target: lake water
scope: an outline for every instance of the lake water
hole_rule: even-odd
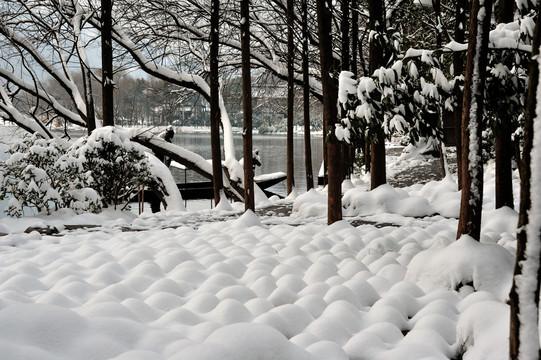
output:
[[[258,149],[262,164],[261,167],[256,167],[256,175],[278,172],[286,172],[286,135],[259,135],[253,134],[253,149]],[[211,159],[210,134],[190,133],[177,133],[173,139],[174,143],[200,155],[206,159]],[[304,161],[304,140],[303,136],[294,136],[294,170],[295,186],[299,194],[306,191],[306,181]],[[311,138],[313,175],[317,186],[317,177],[322,161],[322,156],[323,140],[321,136],[315,136]],[[234,140],[237,160],[242,158],[242,135],[234,135]],[[270,188],[270,191],[274,192],[283,196],[286,194],[286,181],[283,182]],[[203,181],[198,176],[188,174],[188,181]],[[181,179],[185,176],[183,171],[174,171],[174,176]]]

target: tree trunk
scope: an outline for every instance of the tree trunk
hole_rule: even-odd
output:
[[[220,131],[221,114],[219,106],[219,73],[218,69],[219,43],[219,16],[220,0],[212,0],[211,14],[210,47],[210,114],[211,145],[213,182],[213,191],[214,201],[216,205],[220,202],[222,191],[223,193],[223,184],[221,156]]]
[[[317,0],[317,7],[318,29],[319,38],[320,56],[322,80],[323,104],[323,116],[326,129],[334,129],[337,118],[337,79],[332,75],[337,68],[333,58],[332,37],[332,0]],[[328,137],[327,142],[328,189],[328,224],[331,224],[342,219],[341,188],[342,179],[341,162],[341,154],[340,147],[334,135],[325,133]]]
[[[351,6],[352,10],[351,15],[351,33],[350,42],[351,40],[350,70],[354,75],[356,79],[358,75],[358,67],[357,60],[358,52],[357,54],[358,49],[359,25],[358,0],[351,0]]]
[[[342,17],[340,25],[341,25],[341,71],[349,71],[351,59],[350,52],[350,0],[342,0],[341,7]],[[343,172],[342,179],[349,179],[351,175],[351,169],[353,161],[350,150],[351,145],[343,144],[341,145],[342,159],[342,168]],[[340,107],[341,111],[341,118],[346,118],[346,110],[342,107]]]
[[[495,180],[495,205],[496,209],[506,206],[514,208],[513,188],[512,179],[512,157],[513,153],[511,150],[513,146],[511,135],[511,130],[507,119],[498,116],[499,121],[496,127],[495,136],[495,169],[496,173]],[[508,23],[514,21],[514,10],[515,0],[499,0],[498,15],[498,23]]]
[[[462,104],[463,106],[462,100],[463,96],[457,83],[455,90],[459,99],[457,103],[457,108],[455,109],[453,114],[455,130],[456,153],[457,159],[457,166],[458,190],[462,189],[462,183],[463,179],[462,170]],[[465,42],[465,31],[467,15],[467,0],[457,0],[456,6],[455,23],[455,40],[460,43]],[[455,52],[453,55],[453,60],[454,76],[461,76],[464,72],[464,59],[461,52]]]
[[[462,124],[462,166],[463,176],[462,191],[457,238],[467,234],[476,240],[480,240],[480,235],[483,189],[483,170],[481,141],[482,137],[482,122],[484,89],[486,76],[485,72],[488,56],[488,39],[492,7],[492,0],[474,0],[472,4],[470,19],[468,48],[464,94]]]
[[[255,211],[253,168],[252,121],[252,102],[251,79],[250,54],[250,0],[241,0],[241,23],[240,27],[241,33],[242,63],[243,110],[243,154],[245,201],[245,211],[250,210]]]
[[[113,68],[112,30],[112,4],[113,0],[101,0],[101,18],[102,22],[101,39],[102,69],[102,96],[103,126],[114,126],[114,91]]]
[[[531,296],[535,306],[535,312],[524,314],[530,302],[522,297],[527,291],[525,281],[519,282],[520,278],[524,276],[523,272],[526,261],[539,260],[540,254],[537,254],[537,259],[528,259],[527,252],[530,246],[535,249],[539,247],[539,224],[531,224],[529,216],[533,205],[539,208],[538,204],[532,204],[532,193],[531,188],[534,180],[540,180],[533,178],[532,167],[532,160],[538,163],[540,159],[536,158],[532,159],[532,152],[534,137],[534,121],[538,123],[540,114],[536,114],[537,98],[539,91],[539,63],[536,59],[539,54],[539,50],[541,43],[541,27],[538,19],[534,32],[532,47],[532,60],[530,64],[528,90],[524,131],[524,140],[522,160],[522,169],[519,216],[517,238],[517,251],[515,264],[513,285],[509,296],[510,308],[510,359],[515,360],[529,358],[540,358],[538,349],[536,354],[533,348],[528,351],[524,348],[523,340],[526,318],[536,317],[535,329],[529,329],[532,334],[526,334],[534,337],[535,341],[539,342],[539,336],[536,332],[538,328],[539,286],[541,275],[538,270],[536,286]],[[528,230],[531,225],[535,225],[537,229],[537,235],[530,238],[531,234]],[[538,1],[538,9],[541,7]]]
[[[90,70],[86,68],[84,64],[81,65],[83,84],[83,89],[85,98],[85,102],[87,111],[86,116],[87,129],[87,133],[89,136],[96,127],[96,122],[94,104],[93,94],[92,87],[92,80]]]
[[[295,50],[294,37],[294,0],[287,0],[287,43],[288,47],[287,60],[288,80],[287,85],[288,90],[287,101],[287,138],[286,161],[287,183],[287,196],[293,191],[295,185],[294,176],[294,152],[293,137],[294,115],[294,54]]]
[[[443,27],[441,12],[441,4],[440,0],[432,0],[432,5],[434,10],[434,14],[436,19],[436,48],[440,49],[442,47]],[[440,160],[440,166],[442,178],[445,178],[447,172],[446,163],[446,157],[444,140],[440,140],[438,148],[439,152]],[[443,129],[445,117],[444,116],[444,109],[439,106],[436,113],[437,119],[437,126]]]
[[[304,132],[305,167],[306,177],[306,190],[308,191],[314,187],[313,171],[312,162],[310,116],[310,97],[309,74],[309,61],[308,46],[309,42],[308,35],[308,17],[307,0],[302,0],[302,30],[303,38],[302,51],[303,73],[303,110]]]
[[[370,149],[371,159],[370,163],[371,181],[371,190],[386,183],[386,170],[385,147],[385,137],[382,129],[374,129],[375,139],[370,139]],[[383,34],[384,28],[384,2],[380,0],[369,0],[368,5],[370,19],[369,20],[369,28],[373,31]],[[369,71],[371,75],[379,68],[384,65],[384,50],[380,45],[373,41],[370,42],[369,67]]]

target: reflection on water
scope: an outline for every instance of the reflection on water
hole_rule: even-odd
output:
[[[256,175],[265,174],[276,172],[286,172],[286,135],[253,135],[253,149],[259,149],[262,166],[256,168]],[[176,133],[172,142],[200,155],[206,159],[211,159],[210,134],[184,133]],[[295,185],[298,192],[301,193],[306,191],[306,184],[304,162],[304,139],[301,135],[294,137],[294,169]],[[316,182],[322,159],[322,137],[311,137],[313,175]],[[235,135],[234,140],[237,160],[242,158],[242,135]],[[286,191],[286,182],[285,181],[273,187],[271,191],[284,195]],[[190,171],[187,175],[187,181],[204,181],[204,178]],[[184,181],[184,171],[173,170],[175,177],[180,181]]]

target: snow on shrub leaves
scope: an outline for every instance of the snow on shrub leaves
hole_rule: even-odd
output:
[[[25,138],[20,142],[13,144],[8,151],[11,155],[9,159],[0,165],[0,198],[11,197],[6,210],[9,215],[19,217],[23,214],[24,208],[33,208],[39,212],[45,212],[49,213],[54,209],[65,207],[72,207],[79,210],[90,211],[98,211],[100,206],[97,194],[90,189],[85,189],[83,198],[76,190],[82,182],[82,173],[72,176],[61,170],[58,161],[65,150],[54,140],[46,140],[35,134]]]
[[[79,212],[99,212],[103,207],[114,206],[125,203],[137,192],[140,185],[150,183],[151,176],[145,153],[133,147],[126,132],[114,128],[108,127],[94,131],[90,136],[79,139],[66,151],[54,140],[46,140],[35,134],[24,139],[20,142],[13,144],[8,151],[11,155],[9,159],[0,164],[0,199],[11,197],[6,210],[9,216],[21,217],[25,208],[32,208],[39,212],[49,212],[62,208],[71,208]]]
[[[60,160],[66,163],[66,170],[71,174],[82,173],[86,175],[84,185],[93,189],[100,195],[102,207],[112,206],[116,209],[121,204],[126,204],[137,192],[141,185],[149,183],[152,178],[145,153],[134,146],[127,132],[111,127],[97,129],[88,137],[82,138],[75,142]]]

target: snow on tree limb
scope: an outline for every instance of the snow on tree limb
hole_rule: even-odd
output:
[[[132,132],[132,140],[151,149],[152,150],[164,153],[175,161],[200,174],[208,179],[212,180],[212,165],[205,159],[201,156],[177,145],[168,142],[144,130],[134,129]],[[240,190],[235,188],[224,175],[224,187],[229,194],[235,198],[242,201],[243,197]]]

